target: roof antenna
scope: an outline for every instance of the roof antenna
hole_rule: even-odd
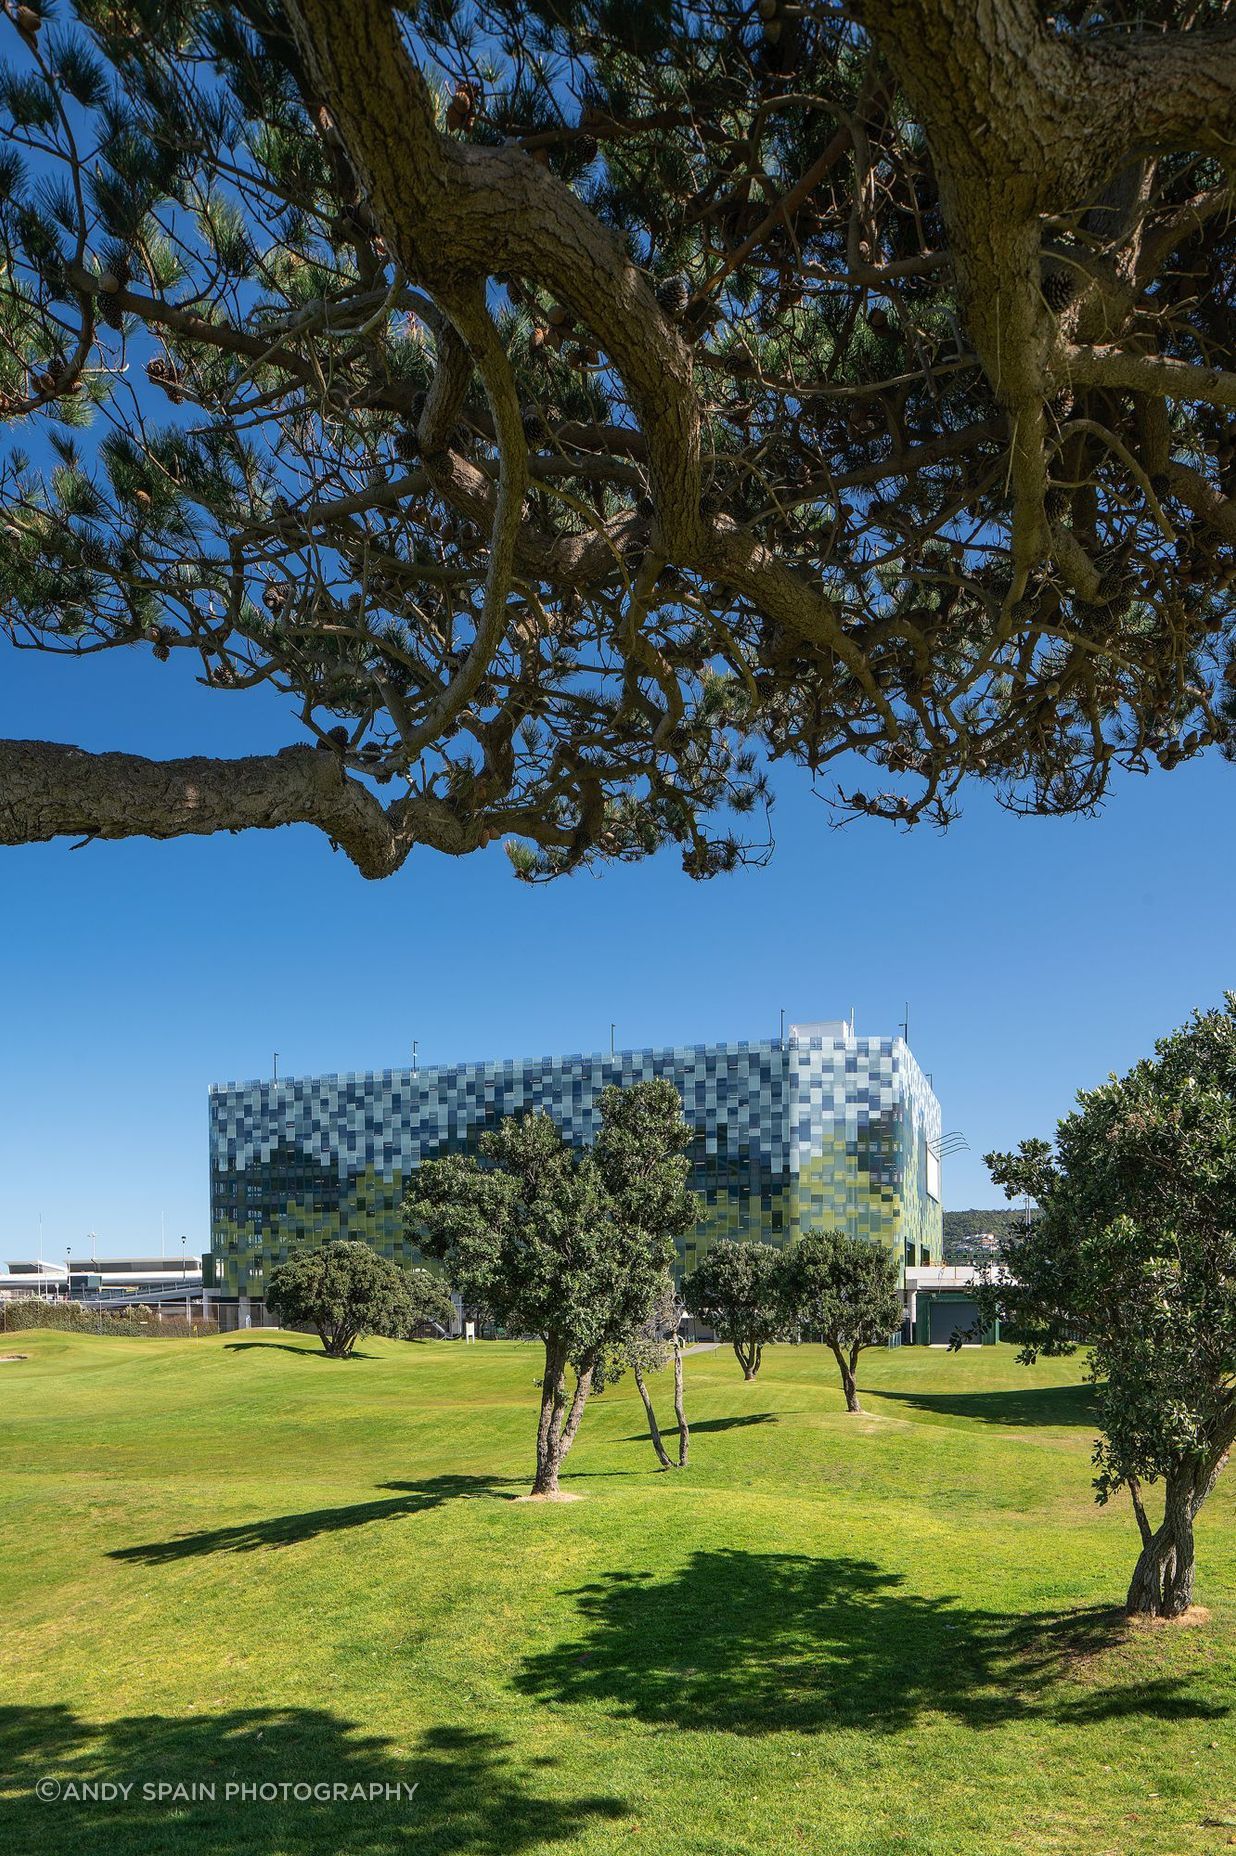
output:
[[[905,1015],[901,1024],[901,1028],[903,1035],[903,1040],[908,1046],[909,1016],[909,1005],[907,1000],[905,1003]]]

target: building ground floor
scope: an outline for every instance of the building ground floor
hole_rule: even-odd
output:
[[[990,1344],[1001,1339],[999,1322],[980,1330],[976,1287],[980,1272],[975,1266],[916,1265],[906,1267],[903,1287],[904,1317],[901,1329],[889,1335],[889,1345],[950,1346],[959,1334],[963,1345]],[[263,1297],[245,1294],[231,1295],[208,1289],[198,1293],[222,1332],[279,1325],[267,1312]],[[467,1328],[472,1328],[468,1338],[491,1338],[494,1331],[478,1320],[466,1322],[458,1297],[453,1297],[454,1315],[449,1338],[463,1338]],[[691,1341],[712,1341],[715,1335],[688,1315],[688,1334]]]
[[[948,1347],[960,1338],[963,1345],[991,1344],[1001,1339],[999,1321],[982,1328],[976,1293],[981,1270],[971,1265],[935,1265],[906,1269],[904,1290],[905,1316],[902,1340],[918,1345]]]

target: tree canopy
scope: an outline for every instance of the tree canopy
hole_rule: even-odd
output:
[[[841,1234],[809,1229],[783,1256],[782,1289],[787,1320],[807,1338],[821,1337],[837,1361],[848,1411],[860,1412],[856,1367],[861,1350],[885,1343],[901,1326],[904,1312],[900,1288],[901,1272],[898,1262],[883,1245]]]
[[[1024,1360],[1088,1345],[1102,1432],[1095,1453],[1099,1501],[1128,1486],[1143,1543],[1127,1599],[1129,1611],[1176,1616],[1191,1604],[1194,1580],[1193,1522],[1236,1442],[1236,1030],[1236,994],[1224,1008],[1197,1014],[1124,1076],[1078,1096],[1079,1107],[1059,1124],[1054,1143],[1028,1139],[1016,1152],[987,1156],[994,1179],[1012,1195],[1028,1192],[1038,1201],[1038,1215],[1016,1248],[1012,1279],[990,1279],[981,1298],[1022,1336]],[[1142,1485],[1160,1481],[1164,1488],[1164,1518],[1156,1530],[1147,1518]]]
[[[221,700],[267,684],[289,696],[300,737],[278,754],[156,762],[41,740],[0,743],[0,843],[316,824],[371,878],[396,869],[416,844],[459,855],[499,838],[528,881],[675,843],[695,877],[765,852],[768,761],[798,762],[843,815],[946,820],[966,777],[990,782],[1009,806],[1062,813],[1097,804],[1115,767],[1169,766],[1233,737],[1236,532],[1232,278],[1236,39],[1217,0],[1063,0],[874,0],[825,6],[470,0],[78,0],[57,10],[10,5],[0,97],[0,624],[14,645],[77,656],[123,648],[187,662]]]
[[[441,1328],[450,1324],[452,1307],[446,1287],[426,1270],[410,1271],[385,1258],[363,1241],[336,1240],[292,1257],[273,1271],[266,1289],[266,1304],[281,1321],[293,1326],[312,1326],[319,1332],[325,1353],[335,1358],[350,1358],[357,1341],[369,1334],[406,1339],[428,1324]]]
[[[480,1156],[453,1153],[419,1166],[404,1205],[407,1233],[426,1255],[441,1259],[465,1302],[481,1305],[514,1335],[535,1334],[546,1343],[534,1494],[554,1495],[562,1461],[572,1445],[599,1363],[638,1335],[667,1282],[676,1239],[695,1223],[700,1204],[685,1187],[689,1165],[685,1150],[692,1136],[673,1085],[663,1079],[602,1091],[598,1135],[591,1151],[576,1155],[548,1114],[509,1116],[480,1136]],[[576,1384],[568,1407],[565,1375],[573,1367]]]
[[[731,1344],[747,1381],[757,1377],[764,1346],[784,1333],[786,1322],[782,1276],[782,1251],[776,1246],[756,1241],[720,1240],[712,1244],[683,1284],[683,1298],[689,1313]]]

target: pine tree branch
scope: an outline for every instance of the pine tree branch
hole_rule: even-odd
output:
[[[169,838],[309,823],[326,833],[366,878],[382,878],[398,869],[419,843],[452,855],[467,853],[485,840],[481,825],[461,822],[442,802],[409,795],[384,808],[370,791],[345,773],[336,754],[296,745],[272,755],[227,759],[199,757],[160,761],[126,753],[93,753],[48,741],[0,741],[0,845],[29,844],[68,835],[84,839]]]

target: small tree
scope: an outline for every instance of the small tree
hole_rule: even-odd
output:
[[[597,1367],[605,1354],[626,1344],[646,1320],[673,1258],[674,1242],[698,1217],[698,1202],[686,1188],[686,1147],[693,1135],[672,1083],[660,1080],[602,1092],[600,1130],[591,1153],[575,1156],[548,1115],[534,1114],[508,1118],[480,1138],[482,1160],[454,1154],[422,1164],[405,1205],[406,1228],[427,1254],[443,1259],[466,1300],[481,1304],[510,1332],[539,1335],[545,1347],[533,1495],[557,1495],[560,1469],[578,1431]],[[568,1404],[567,1369],[574,1371],[574,1387]]]
[[[283,1324],[314,1327],[320,1335],[325,1353],[332,1358],[350,1358],[357,1340],[371,1334],[403,1339],[425,1324],[448,1324],[453,1310],[445,1287],[425,1270],[410,1271],[381,1256],[365,1241],[337,1240],[294,1257],[274,1270],[267,1286],[266,1303]]]
[[[860,1351],[883,1342],[901,1324],[903,1312],[898,1264],[887,1251],[872,1242],[811,1229],[784,1255],[783,1288],[787,1320],[808,1334],[821,1336],[837,1360],[848,1412],[860,1413],[856,1373]]]
[[[1020,1333],[1023,1359],[1070,1353],[1078,1342],[1087,1343],[1102,1432],[1095,1449],[1097,1499],[1102,1502],[1127,1485],[1142,1544],[1125,1603],[1130,1615],[1180,1616],[1192,1603],[1195,1573],[1194,1519],[1226,1463],[1236,1432],[1236,1032],[1236,995],[1228,994],[1225,1008],[1195,1015],[1185,1027],[1158,1042],[1155,1057],[1078,1098],[1079,1108],[1059,1124],[1055,1141],[1026,1140],[1015,1153],[987,1155],[987,1165],[1010,1198],[1029,1192],[1040,1208],[1010,1262],[1016,1280],[989,1279],[981,1292],[984,1319],[998,1313]],[[1147,1517],[1142,1485],[1163,1481],[1164,1511],[1157,1529]]]
[[[688,1465],[690,1433],[686,1416],[683,1367],[685,1303],[668,1278],[643,1324],[625,1344],[606,1357],[603,1363],[604,1384],[613,1384],[630,1368],[644,1408],[654,1452],[662,1469],[684,1468]],[[678,1435],[677,1463],[667,1453],[646,1378],[662,1370],[673,1361],[674,1406]]]
[[[730,1342],[748,1382],[758,1375],[764,1345],[778,1338],[784,1327],[781,1276],[782,1252],[776,1247],[765,1243],[719,1240],[708,1250],[684,1285],[684,1297],[691,1314],[713,1329],[720,1338]]]

